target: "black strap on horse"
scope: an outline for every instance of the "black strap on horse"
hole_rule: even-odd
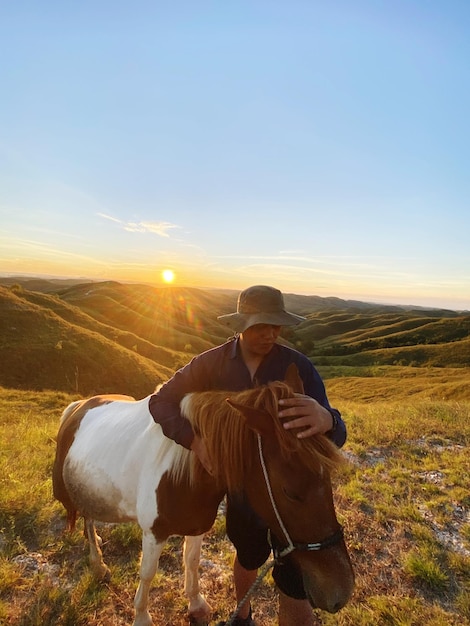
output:
[[[340,542],[344,537],[344,528],[340,525],[337,531],[322,541],[314,543],[305,543],[293,542],[284,549],[280,549],[276,544],[278,542],[272,540],[271,532],[268,530],[268,537],[276,563],[280,561],[286,556],[294,550],[303,551],[320,551],[333,546]]]

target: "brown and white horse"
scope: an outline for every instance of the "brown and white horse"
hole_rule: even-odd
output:
[[[185,585],[190,619],[197,623],[207,623],[211,609],[199,591],[198,568],[203,534],[211,528],[221,501],[227,492],[241,490],[245,492],[253,508],[266,523],[275,537],[301,568],[305,589],[312,606],[334,613],[346,604],[353,590],[354,576],[341,529],[336,517],[330,480],[330,469],[340,460],[337,448],[324,436],[299,439],[290,431],[284,429],[277,415],[279,398],[293,396],[293,387],[283,382],[276,383],[237,393],[213,391],[188,394],[182,401],[182,411],[205,442],[213,467],[212,477],[205,471],[195,455],[164,436],[148,410],[148,398],[138,401],[126,396],[98,396],[70,404],[62,415],[53,472],[54,495],[66,508],[69,529],[73,529],[78,515],[83,516],[90,547],[90,564],[96,576],[106,578],[110,573],[103,561],[94,522],[138,522],[142,530],[142,553],[139,584],[135,597],[135,626],[149,626],[153,623],[148,610],[149,589],[156,572],[161,551],[170,535],[185,535],[184,557]]]

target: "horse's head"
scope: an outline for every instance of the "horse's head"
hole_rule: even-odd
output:
[[[232,399],[228,400],[231,406],[243,416],[246,426],[254,434],[255,448],[250,454],[256,461],[251,461],[249,477],[245,481],[243,488],[253,508],[269,527],[276,540],[280,553],[285,553],[298,564],[302,573],[306,593],[312,606],[334,613],[342,608],[350,598],[354,584],[354,575],[343,537],[342,530],[336,518],[329,472],[342,457],[336,447],[326,436],[317,436],[299,440],[292,431],[285,431],[277,415],[279,398],[292,394],[291,388],[282,383],[274,383],[262,390],[254,403],[239,402]]]

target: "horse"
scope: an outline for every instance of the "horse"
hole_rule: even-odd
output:
[[[127,396],[103,395],[73,402],[63,412],[58,432],[53,472],[53,493],[66,509],[68,530],[73,531],[78,515],[83,516],[90,552],[90,566],[97,579],[108,579],[110,574],[104,562],[94,520],[113,523],[138,522],[142,531],[142,548],[139,584],[134,598],[135,626],[149,626],[153,624],[148,608],[150,587],[157,570],[160,555],[168,537],[175,535],[184,536],[184,591],[188,600],[188,616],[192,624],[206,624],[213,611],[199,590],[198,569],[203,536],[212,526],[225,493],[244,491],[254,510],[267,525],[281,547],[280,557],[289,553],[301,569],[306,594],[312,606],[334,613],[348,602],[354,588],[354,575],[342,531],[335,512],[330,475],[331,471],[342,459],[340,452],[328,438],[321,435],[299,440],[291,430],[286,430],[277,416],[279,400],[302,391],[297,373],[287,379],[240,392],[209,391],[186,394],[181,403],[181,411],[191,422],[194,432],[203,438],[212,464],[211,475],[206,471],[195,454],[167,438],[148,410],[149,397],[139,400]]]

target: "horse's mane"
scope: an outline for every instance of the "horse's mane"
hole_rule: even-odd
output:
[[[273,419],[274,431],[282,457],[287,459],[295,455],[300,463],[313,472],[319,472],[323,466],[329,469],[338,464],[342,457],[335,445],[325,436],[319,435],[302,439],[296,438],[295,430],[285,430],[278,416],[278,405],[279,399],[293,396],[293,390],[284,382],[274,382],[267,385],[239,392],[215,391],[199,392],[188,394],[182,402],[182,412],[192,424],[194,432],[204,440],[213,468],[214,477],[221,486],[231,491],[240,489],[251,469],[251,465],[258,455],[256,433],[246,425],[245,418],[226,401],[228,400],[269,413]],[[192,459],[190,472],[191,480],[196,480],[203,470],[195,455],[189,455]],[[180,462],[184,464],[188,462],[187,455],[181,455]]]

